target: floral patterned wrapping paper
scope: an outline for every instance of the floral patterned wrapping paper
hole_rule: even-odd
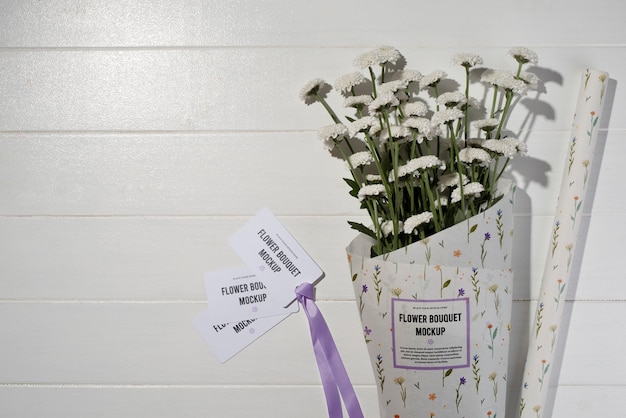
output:
[[[519,416],[536,418],[551,416],[546,407],[549,383],[555,357],[555,349],[562,321],[564,303],[570,280],[573,255],[576,250],[583,208],[597,139],[598,125],[609,79],[607,72],[587,69],[582,76],[579,93],[557,206],[550,237],[550,242],[535,314],[530,335],[519,406]]]
[[[409,246],[375,258],[370,257],[371,239],[360,234],[347,248],[356,300],[378,391],[380,414],[384,418],[433,417],[504,417],[506,393],[507,361],[509,346],[513,274],[511,268],[513,229],[513,200],[514,186],[507,180],[498,187],[506,194],[491,209]]]

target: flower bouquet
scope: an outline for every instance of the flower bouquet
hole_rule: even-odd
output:
[[[465,69],[463,83],[453,83],[441,69],[428,74],[402,68],[403,56],[393,47],[383,46],[358,56],[353,63],[360,70],[339,77],[333,85],[352,114],[341,120],[326,100],[327,83],[315,78],[302,89],[300,96],[308,104],[320,102],[335,123],[320,129],[317,135],[332,154],[345,160],[350,176],[345,179],[350,193],[369,214],[369,225],[349,221],[350,226],[360,233],[347,249],[355,295],[376,383],[381,417],[432,417],[436,416],[487,417],[504,416],[508,349],[512,298],[511,252],[513,228],[513,183],[502,177],[511,159],[527,150],[523,141],[506,135],[506,124],[515,104],[528,90],[536,88],[539,80],[534,74],[523,70],[525,65],[537,63],[536,53],[524,47],[512,48],[509,53],[517,64],[513,71],[482,68],[482,58],[472,54],[456,54],[452,61]],[[469,94],[476,74],[485,97],[481,102]],[[459,90],[446,87],[457,84],[463,88]]]

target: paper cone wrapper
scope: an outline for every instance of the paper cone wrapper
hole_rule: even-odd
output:
[[[566,294],[570,282],[573,256],[580,244],[579,239],[580,224],[597,140],[598,125],[609,78],[607,73],[594,70],[586,70],[582,76],[577,104],[562,179],[555,216],[551,231],[549,250],[547,255],[535,314],[532,325],[519,405],[519,416],[537,418],[549,416],[546,406],[548,389],[555,359],[555,349],[561,327]]]
[[[459,416],[464,417],[503,417],[505,412],[507,364],[509,345],[513,274],[511,270],[513,223],[513,187],[510,182],[502,182],[498,190],[505,194],[492,208],[454,226],[406,247],[378,257],[370,258],[371,238],[359,235],[347,248],[356,300],[377,388],[381,417],[392,418]]]

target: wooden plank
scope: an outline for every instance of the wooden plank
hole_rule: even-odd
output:
[[[332,122],[320,105],[310,109],[299,100],[299,91],[311,78],[320,77],[332,83],[341,75],[355,70],[352,63],[354,57],[366,50],[362,48],[247,47],[249,48],[116,49],[10,49],[0,50],[0,91],[10,92],[0,104],[0,131],[170,131],[174,130],[287,131],[315,130]],[[541,90],[528,95],[513,114],[508,125],[510,129],[569,130],[582,74],[588,66],[599,67],[609,72],[614,79],[624,78],[625,69],[621,62],[625,46],[602,47],[564,46],[560,48],[539,47],[536,52],[542,57],[541,66],[535,70],[544,78]],[[450,64],[451,58],[460,48],[427,48],[409,47],[402,50],[409,67],[427,73],[441,67],[455,80],[465,79],[461,67]],[[507,48],[481,47],[473,52],[483,55],[487,67],[514,69],[515,62],[507,55]],[[329,94],[329,101],[342,115],[343,100],[337,93]],[[625,129],[626,123],[620,118],[612,118],[610,128]],[[482,84],[473,84],[472,94],[482,100]],[[625,110],[622,101],[613,104],[613,114],[621,114]],[[250,71],[258,68],[258,75]]]
[[[313,356],[307,321],[302,313],[293,315],[224,365],[218,363],[191,324],[191,319],[204,308],[202,303],[74,303],[0,302],[0,328],[4,340],[0,348],[0,384],[19,385],[25,384],[122,385],[319,385],[319,377]],[[558,385],[626,385],[626,365],[621,361],[626,321],[622,313],[626,306],[626,301],[567,302],[563,337],[556,349],[562,352],[562,364],[553,366],[560,371]],[[357,310],[353,302],[328,302],[321,301],[319,305],[330,327],[351,379],[357,385],[374,384],[374,378],[368,361]],[[527,302],[515,302],[513,320],[511,324],[511,346],[508,384],[521,386],[527,343],[526,336],[533,320],[533,306]]]
[[[470,39],[457,30],[443,30],[440,18],[425,18],[442,14],[441,6],[436,3],[408,3],[401,6],[403,15],[408,17],[408,24],[387,25],[384,31],[372,30],[380,25],[381,14],[370,11],[380,10],[379,3],[370,0],[337,2],[322,0],[311,6],[293,7],[292,2],[264,0],[252,3],[243,1],[170,1],[156,4],[149,0],[135,1],[131,5],[123,2],[82,1],[78,3],[68,0],[49,3],[30,0],[6,2],[0,17],[0,46],[8,47],[156,46],[175,46],[296,45],[300,46],[319,45],[331,46],[362,45],[368,46],[383,43],[412,43],[412,38],[406,34],[413,32],[421,45],[452,46],[470,42],[474,45],[494,45],[494,33],[500,45],[517,45],[521,34],[528,45],[594,45],[615,43],[615,36],[622,28],[619,13],[614,13],[615,1],[602,0],[594,4],[592,13],[584,3],[558,0],[546,4],[534,2],[504,4],[497,0],[483,0],[469,4],[461,2],[454,4],[454,13],[445,13],[445,20],[449,28],[466,28],[469,22],[477,22],[489,15],[489,30],[473,30]],[[392,9],[387,12],[390,19],[398,10]],[[583,27],[593,28],[592,32],[579,29]],[[564,9],[568,12],[566,20],[562,18]],[[347,23],[346,16],[353,18]],[[554,31],[556,21],[559,29]]]
[[[282,133],[271,132],[228,133],[174,133],[132,134],[126,133],[0,134],[0,215],[164,215],[168,216],[249,215],[267,206],[279,215],[363,215],[356,200],[349,196],[342,178],[349,175],[342,160],[329,156],[312,132]],[[554,216],[567,148],[569,133],[535,132],[528,139],[529,155],[513,160],[511,173],[518,185],[516,213]],[[626,131],[611,131],[596,153],[590,176],[592,185],[598,185],[588,194],[593,197],[583,209],[584,213],[613,214],[622,212],[621,194],[615,191],[621,155],[626,154]]]
[[[9,217],[0,219],[0,276],[0,300],[56,300],[194,301],[200,302],[206,299],[202,279],[204,272],[243,265],[241,261],[227,243],[228,236],[245,223],[247,217],[159,218],[142,218]],[[574,258],[576,285],[569,289],[567,297],[588,300],[619,300],[626,290],[620,265],[609,261],[620,258],[620,247],[609,243],[619,242],[622,232],[614,225],[626,222],[626,215],[585,217],[580,246]],[[318,286],[317,298],[325,300],[354,300],[344,249],[356,234],[346,225],[346,216],[283,216],[278,217],[323,269],[327,276]],[[552,217],[530,217],[519,215],[516,220],[513,266],[515,276],[514,297],[523,300],[536,299],[548,249]]]
[[[318,418],[327,414],[322,389],[318,386],[280,386],[271,386],[145,387],[130,387],[20,386],[14,387],[0,386],[0,412],[13,418],[30,418],[34,416],[61,416],[65,418],[80,418],[87,416],[92,418],[149,416],[153,418],[169,418],[183,415],[189,418],[205,418],[208,411],[222,411],[229,416],[244,416],[252,418],[282,417],[291,418],[296,410],[299,418]],[[619,411],[623,406],[623,398],[626,386],[589,385],[585,386],[572,386],[562,385],[552,391],[553,403],[552,418],[564,418],[606,415],[607,411]],[[375,388],[371,386],[357,386],[355,389],[365,416],[375,416],[378,412]],[[514,414],[516,405],[509,399],[507,406],[507,416]]]

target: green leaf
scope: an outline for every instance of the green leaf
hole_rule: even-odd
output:
[[[450,376],[453,371],[453,369],[448,369],[445,373],[445,377],[446,377]]]
[[[446,288],[450,285],[451,281],[449,278],[448,280],[444,282],[442,288]]]
[[[470,233],[471,233],[475,232],[478,226],[478,224],[473,225],[470,229],[469,232]]]
[[[357,278],[358,274],[354,274],[352,277],[352,281],[354,282]]]
[[[370,229],[364,226],[363,224],[351,221],[348,221],[348,223],[352,229],[354,229],[358,231],[375,239],[376,239],[375,232]]]

